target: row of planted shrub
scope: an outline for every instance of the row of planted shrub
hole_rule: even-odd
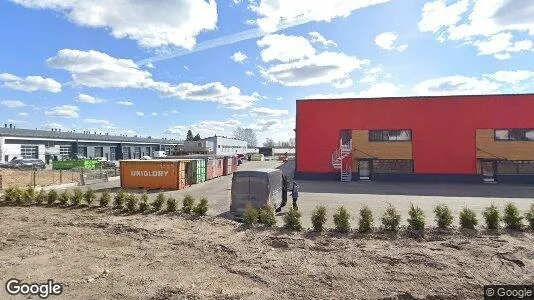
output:
[[[84,204],[91,206],[98,201],[98,207],[107,208],[112,201],[112,208],[130,213],[138,213],[157,212],[162,211],[166,203],[165,211],[170,213],[178,211],[177,200],[173,198],[166,198],[163,193],[159,193],[154,201],[149,203],[148,195],[144,192],[139,198],[134,194],[127,193],[123,190],[121,190],[113,196],[108,192],[103,192],[98,199],[96,192],[91,189],[87,189],[84,193],[81,189],[75,189],[72,193],[68,190],[65,190],[60,193],[52,189],[48,193],[43,190],[37,192],[34,188],[30,187],[26,189],[16,188],[6,189],[3,198],[4,202],[16,205],[43,205],[41,204],[68,206],[75,207]],[[195,200],[191,195],[187,195],[183,198],[181,211],[188,214],[206,215],[208,208],[208,199],[202,198],[198,204],[195,204]]]
[[[534,203],[523,216],[514,204],[508,202],[502,214],[494,204],[485,209],[482,215],[487,229],[494,230],[501,228],[501,222],[504,222],[505,228],[512,230],[520,230],[525,229],[524,218],[527,222],[527,226],[530,230],[534,230]],[[276,225],[275,210],[269,206],[257,209],[249,205],[244,212],[244,225],[250,227],[257,223],[270,227]],[[401,216],[393,205],[389,205],[380,219],[382,227],[385,231],[396,231],[400,229]],[[452,212],[446,205],[439,205],[434,208],[434,217],[439,229],[451,229],[454,219]],[[351,232],[351,216],[347,209],[342,205],[332,217],[336,232]],[[412,205],[408,213],[408,229],[419,231],[424,230],[426,225],[426,217],[422,209]],[[364,206],[359,212],[358,231],[364,233],[371,232],[374,227],[374,218],[370,207]],[[464,208],[459,214],[459,223],[461,229],[475,229],[480,224],[476,214],[472,209]],[[327,209],[323,206],[317,206],[311,217],[311,221],[314,231],[319,232],[323,231],[327,218]],[[301,213],[291,207],[284,217],[284,227],[293,230],[302,230]]]

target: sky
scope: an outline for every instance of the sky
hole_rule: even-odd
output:
[[[519,93],[534,93],[534,1],[528,0],[254,0],[113,0],[0,0],[0,120],[20,128],[57,129],[184,139],[188,128],[204,137],[217,134],[230,137],[237,126],[255,129],[260,143],[267,138],[283,142],[294,136],[296,102],[300,99],[331,98],[363,98],[397,96],[452,95]]]

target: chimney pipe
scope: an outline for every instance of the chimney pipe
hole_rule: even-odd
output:
[[[9,124],[9,128],[12,129],[13,127],[13,125],[11,124]]]
[[[7,124],[5,124],[5,128],[9,127],[7,125]]]

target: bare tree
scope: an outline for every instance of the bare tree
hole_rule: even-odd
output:
[[[256,147],[257,145],[257,136],[254,130],[250,128],[245,128],[239,127],[234,130],[233,135],[235,139],[246,141],[248,145],[248,147]]]
[[[275,147],[275,143],[274,140],[273,140],[269,138],[267,138],[265,142],[263,144],[264,147]]]
[[[288,142],[289,146],[289,147],[294,148],[296,144],[296,142],[295,138],[290,138]]]

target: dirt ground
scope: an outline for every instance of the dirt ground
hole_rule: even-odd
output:
[[[280,229],[266,230],[259,229],[242,230],[237,223],[220,218],[208,217],[193,219],[180,215],[144,215],[124,216],[92,209],[73,209],[42,207],[0,207],[0,265],[2,285],[0,299],[10,299],[3,288],[4,282],[13,277],[29,282],[45,282],[49,277],[64,284],[64,294],[48,299],[481,299],[483,284],[526,284],[534,282],[534,236],[529,233],[490,235],[481,233],[471,236],[461,233],[445,234],[430,231],[422,240],[405,236],[393,237],[382,234],[362,237],[353,233],[348,238],[329,233],[319,236],[309,233],[290,233]]]

